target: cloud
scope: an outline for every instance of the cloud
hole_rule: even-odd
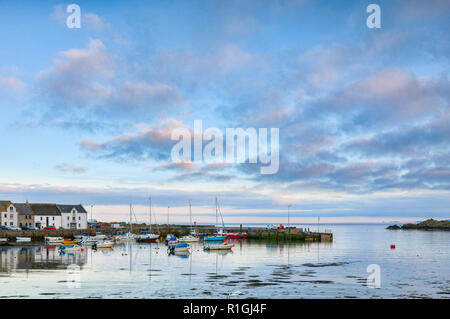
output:
[[[391,155],[400,156],[420,156],[424,153],[441,146],[445,147],[450,139],[450,113],[442,115],[438,118],[430,121],[424,124],[412,126],[412,125],[400,127],[389,131],[376,134],[370,137],[359,137],[344,143],[343,147],[349,151],[356,152],[367,157],[372,156],[379,157],[383,157]]]
[[[87,169],[83,167],[67,163],[62,163],[56,166],[57,171],[58,170],[65,173],[74,173],[79,174],[86,173],[87,171]]]
[[[14,91],[19,92],[24,90],[26,86],[26,84],[16,77],[12,76],[8,77],[0,77],[0,89],[5,89]]]
[[[169,119],[158,122],[154,127],[144,127],[134,134],[124,135],[119,135],[108,141],[104,142],[98,142],[88,139],[80,141],[79,144],[81,148],[100,158],[106,158],[118,160],[144,160],[148,159],[167,160],[170,158],[170,151],[176,141],[171,140],[172,131],[177,128],[190,128],[179,121],[174,119]]]
[[[86,49],[71,49],[59,52],[56,56],[53,65],[48,69],[39,72],[36,78],[36,85],[37,93],[34,101],[50,105],[49,109],[45,114],[46,121],[54,117],[60,121],[67,122],[75,116],[89,118],[91,122],[97,122],[103,120],[122,118],[137,119],[141,120],[154,118],[159,115],[166,114],[170,110],[187,104],[176,87],[160,82],[149,83],[141,80],[134,80],[124,71],[125,67],[119,63],[119,58],[109,52],[103,42],[97,39],[91,39]],[[121,77],[127,80],[120,81]]]

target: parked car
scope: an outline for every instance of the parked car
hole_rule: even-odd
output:
[[[6,226],[0,225],[0,230],[8,230],[10,229]]]
[[[29,230],[29,226],[20,226],[21,230]]]
[[[40,230],[36,227],[31,225],[32,226],[27,226],[28,228],[28,230]]]
[[[45,229],[43,230],[55,230],[57,229],[53,226],[48,226],[43,228]]]
[[[16,226],[9,226],[9,229],[12,230],[21,230],[21,228]]]

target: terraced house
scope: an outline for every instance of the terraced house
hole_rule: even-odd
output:
[[[88,229],[87,216],[87,212],[82,205],[65,205],[53,204],[31,203],[13,203],[10,201],[0,201],[0,224],[4,226],[35,226],[40,229],[46,227],[53,226],[57,229]]]
[[[11,201],[0,201],[0,224],[3,226],[17,226],[18,220],[18,214],[16,208]]]

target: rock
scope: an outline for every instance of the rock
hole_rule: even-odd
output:
[[[445,230],[450,231],[450,221],[446,220],[442,220],[440,221],[432,219],[429,219],[422,222],[415,224],[405,224],[401,227],[397,226],[399,225],[388,226],[387,229],[394,230],[402,229],[407,230],[411,229],[418,230]]]

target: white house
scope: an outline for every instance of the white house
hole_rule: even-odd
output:
[[[88,229],[87,212],[82,205],[60,205],[56,205],[61,213],[61,222],[62,228],[67,229]]]
[[[16,208],[12,202],[8,201],[0,201],[0,225],[5,226],[17,226],[18,222],[18,213]]]
[[[29,206],[33,212],[34,226],[39,227],[37,228],[42,229],[45,227],[53,226],[57,229],[62,228],[61,221],[61,213],[58,208],[56,204],[29,204]]]

